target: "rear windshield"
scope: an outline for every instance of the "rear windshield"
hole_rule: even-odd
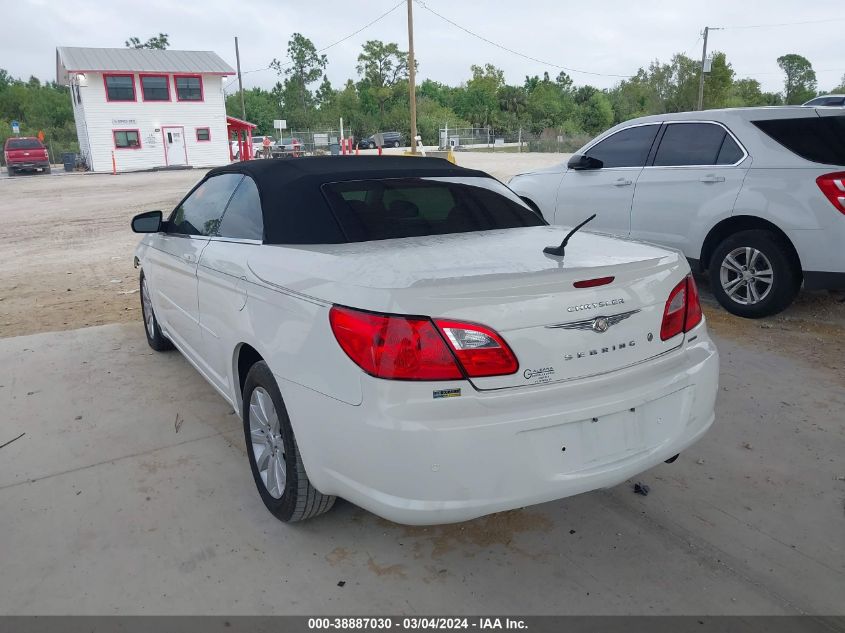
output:
[[[429,178],[402,178],[340,182],[323,185],[323,191],[342,230],[349,242],[355,242],[546,225],[545,221],[527,206],[509,189],[494,179],[477,177],[433,177]]]
[[[42,149],[43,145],[37,139],[19,138],[8,139],[7,149]]]
[[[845,115],[839,116],[811,117],[787,119],[772,119],[752,122],[762,131],[789,150],[807,160],[818,163],[838,165],[845,165]]]

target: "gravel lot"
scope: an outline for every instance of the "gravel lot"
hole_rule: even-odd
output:
[[[759,321],[742,321],[724,313],[704,290],[705,313],[722,355],[721,387],[715,428],[674,464],[660,466],[640,477],[653,488],[648,498],[632,494],[630,482],[614,488],[453,526],[411,528],[394,525],[344,502],[321,520],[296,526],[283,526],[267,513],[253,488],[239,423],[226,404],[177,353],[155,354],[147,348],[140,323],[132,252],[137,239],[127,228],[131,216],[146,209],[169,209],[201,175],[199,170],[119,175],[34,176],[0,180],[0,444],[26,434],[0,449],[0,613],[430,613],[471,611],[480,613],[845,614],[845,353],[845,306],[838,295],[805,292],[784,314]],[[565,159],[562,155],[461,153],[458,163],[487,170],[500,178]]]

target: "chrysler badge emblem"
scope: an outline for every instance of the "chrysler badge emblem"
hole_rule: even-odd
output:
[[[598,333],[603,333],[607,331],[609,327],[609,323],[607,318],[603,317],[599,317],[594,319],[592,323],[592,330]]]

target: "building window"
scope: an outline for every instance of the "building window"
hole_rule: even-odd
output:
[[[107,101],[136,101],[134,82],[134,75],[104,75],[104,79]]]
[[[196,138],[198,142],[210,141],[210,128],[206,127],[196,128]]]
[[[138,149],[141,147],[140,142],[139,130],[113,130],[114,141],[115,149]]]
[[[167,75],[139,75],[142,89],[143,101],[170,101],[169,84],[169,79]]]
[[[203,101],[202,77],[198,76],[178,76],[174,77],[176,87],[177,97],[178,101]]]

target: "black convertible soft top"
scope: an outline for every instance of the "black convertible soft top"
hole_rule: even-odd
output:
[[[453,176],[491,178],[486,172],[462,168],[440,158],[391,156],[358,156],[308,157],[284,160],[255,160],[235,163],[210,170],[205,179],[221,174],[240,173],[250,176],[256,183],[260,195],[264,222],[265,244],[312,244],[343,243],[348,241],[321,189],[323,184],[350,181],[396,178],[419,178]]]

